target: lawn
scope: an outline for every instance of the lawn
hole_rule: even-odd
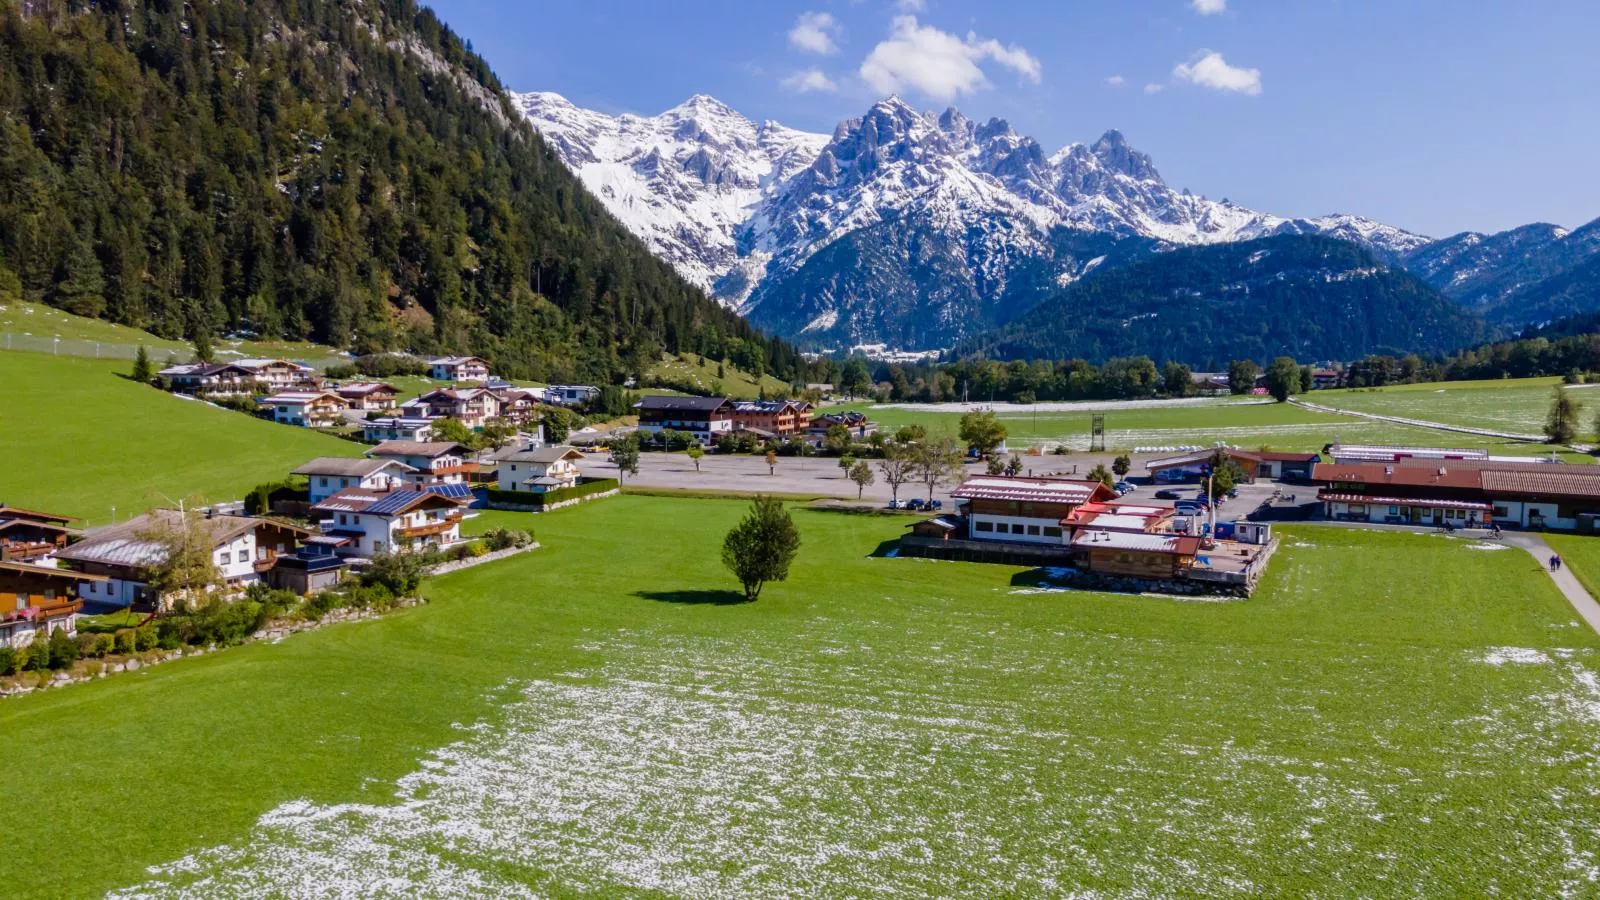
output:
[[[997,404],[994,408],[1007,427],[1011,447],[1064,442],[1077,451],[1088,449],[1093,415],[1104,414],[1108,450],[1132,450],[1139,447],[1208,446],[1219,441],[1250,448],[1268,446],[1277,450],[1315,451],[1332,442],[1437,446],[1489,447],[1500,453],[1521,454],[1540,452],[1531,445],[1311,411],[1291,405],[1236,398],[1198,399],[1189,405],[1167,406],[1131,401],[1115,404],[1086,404],[1082,410],[1034,410],[1027,406]],[[909,405],[851,404],[892,429],[915,422],[932,431],[957,431],[961,414]],[[1320,403],[1335,392],[1315,392],[1307,398]]]
[[[723,376],[717,377],[719,362],[691,353],[663,354],[662,361],[648,372],[649,376],[677,382],[688,382],[705,394],[719,393],[733,399],[756,399],[764,390],[767,396],[779,396],[789,390],[789,384],[767,374],[758,379],[753,374],[729,365],[723,366]]]
[[[1546,542],[1572,571],[1579,581],[1592,596],[1600,597],[1600,537],[1574,534],[1557,534],[1551,533],[1544,536]]]
[[[903,530],[901,518],[802,510],[795,514],[806,540],[792,577],[752,604],[737,604],[714,551],[742,503],[623,496],[540,517],[491,512],[474,523],[535,525],[541,550],[432,581],[424,607],[0,704],[0,753],[15,761],[6,791],[14,816],[0,870],[8,896],[173,895],[903,895],[1112,893],[1549,894],[1593,891],[1598,649],[1529,555],[1442,537],[1307,526],[1293,529],[1254,601],[1205,602],[1039,590],[1021,569],[868,556]]]
[[[0,349],[51,352],[55,349],[61,355],[93,356],[97,355],[108,358],[131,359],[138,346],[143,345],[157,364],[164,364],[170,355],[187,362],[194,351],[190,343],[162,338],[145,331],[97,319],[78,316],[42,304],[24,303],[0,307]],[[220,339],[214,348],[220,362],[235,358],[283,357],[322,367],[344,359],[335,348],[306,342]]]
[[[180,501],[239,499],[256,484],[283,478],[294,467],[315,456],[360,456],[362,446],[299,428],[281,425],[174,396],[123,378],[129,363],[15,352],[0,354],[0,380],[8,386],[8,399],[0,410],[0,501],[83,518],[83,525],[104,524],[115,514],[120,519]]]
[[[1378,389],[1319,391],[1306,396],[1307,401],[1335,408],[1524,434],[1539,434],[1545,422],[1554,389],[1562,380],[1558,378],[1532,378],[1400,385]],[[1574,398],[1583,404],[1593,392],[1586,387],[1572,389]],[[1580,430],[1588,434],[1592,416],[1580,416]],[[1600,408],[1600,393],[1595,393],[1590,412]]]

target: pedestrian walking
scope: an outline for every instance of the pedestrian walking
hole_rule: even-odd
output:
[[[1549,560],[1549,571],[1553,573],[1556,571],[1558,563],[1558,559],[1553,553]]]

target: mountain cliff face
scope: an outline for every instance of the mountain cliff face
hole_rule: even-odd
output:
[[[1183,248],[1144,257],[1059,289],[1008,325],[959,346],[960,352],[999,358],[1084,358],[1094,361],[1135,354],[1181,359],[1198,366],[1217,368],[1238,357],[1265,360],[1281,354],[1303,360],[1350,359],[1374,352],[1446,352],[1483,339],[1483,322],[1405,271],[1385,265],[1374,254],[1345,241],[1313,236],[1285,236],[1222,245]]]
[[[1324,234],[1352,240],[1386,261],[1422,246],[1427,238],[1352,215],[1289,220],[1174,189],[1165,183],[1151,160],[1112,130],[1090,145],[1074,144],[1050,154],[1000,118],[977,124],[952,108],[936,116],[889,97],[826,136],[793,131],[769,122],[758,127],[723,105],[702,96],[656,117],[612,116],[581,110],[552,94],[524,94],[515,101],[561,156],[624,222],[688,277],[759,322],[822,345],[914,341],[913,347],[941,347],[994,323],[1011,305],[1013,278],[1053,263],[1054,230],[1105,233],[1173,246],[1228,242],[1281,234]],[[1062,259],[1052,276],[1068,282],[1079,276],[1084,259]]]
[[[1543,323],[1569,315],[1600,310],[1600,285],[1594,278],[1600,267],[1600,219],[1570,231],[1544,222],[1493,234],[1461,233],[1421,247],[1404,257],[1404,265],[1437,289],[1469,308],[1483,313],[1493,323],[1516,326]]]

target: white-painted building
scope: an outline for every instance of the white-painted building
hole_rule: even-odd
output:
[[[451,442],[386,441],[369,450],[367,454],[370,458],[397,461],[415,470],[409,477],[413,486],[419,487],[437,484],[465,484],[468,464],[465,455],[467,448],[460,444]]]
[[[535,449],[502,452],[496,462],[498,490],[541,493],[575,486],[580,483],[581,475],[578,464],[583,458],[582,453],[569,446],[555,446]]]
[[[1114,492],[1100,482],[1045,478],[990,476],[971,477],[950,495],[962,505],[969,519],[969,536],[970,540],[1065,545],[1070,541],[1070,530],[1064,522],[1079,507],[1090,502],[1105,502],[1114,499]]]
[[[601,392],[601,388],[591,385],[550,385],[545,390],[545,396],[546,402],[552,405],[575,407],[587,404],[597,399]]]
[[[312,508],[320,516],[322,534],[348,541],[335,549],[339,555],[369,558],[386,554],[412,552],[450,546],[460,540],[459,528],[465,501],[436,491],[406,488],[383,491],[349,488],[327,498]]]
[[[453,356],[435,358],[428,360],[430,375],[433,379],[456,382],[487,382],[490,377],[488,363],[483,359],[473,356]]]
[[[308,480],[309,502],[315,504],[346,488],[357,487],[372,490],[384,490],[407,485],[417,473],[415,469],[397,460],[388,458],[345,458],[325,457],[315,459],[295,469],[291,474],[305,476]]]
[[[363,428],[363,437],[366,442],[377,443],[396,441],[422,443],[431,440],[434,419],[425,416],[415,417],[387,417],[365,421]]]
[[[328,427],[338,424],[342,419],[346,406],[344,400],[336,394],[328,391],[289,391],[262,398],[257,401],[262,408],[270,411],[273,421],[282,424],[303,427]]]

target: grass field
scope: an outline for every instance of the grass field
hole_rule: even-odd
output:
[[[62,350],[62,355],[93,355],[93,348],[81,345],[100,343],[105,357],[117,356],[119,350],[127,350],[129,359],[134,348],[142,344],[159,367],[171,354],[186,362],[192,357],[193,347],[188,342],[165,339],[141,330],[100,320],[78,316],[41,304],[26,303],[0,307],[0,348],[50,352],[49,343],[59,337],[64,344],[75,345]],[[214,347],[220,362],[230,358],[283,357],[324,367],[340,359],[342,354],[330,347],[306,342],[274,341],[248,341],[221,339]],[[11,344],[6,344],[6,334],[11,335]]]
[[[756,399],[764,389],[768,396],[777,396],[789,389],[789,384],[767,374],[758,379],[750,373],[729,365],[725,366],[722,379],[717,378],[718,362],[690,353],[676,354],[663,354],[662,361],[647,374],[654,377],[692,383],[701,391],[709,394],[720,379],[722,394],[733,399]]]
[[[1134,402],[1086,405],[1081,411],[1033,411],[1030,407],[997,404],[994,408],[1007,427],[1011,447],[1063,442],[1078,450],[1088,449],[1093,415],[1104,414],[1108,450],[1190,445],[1207,446],[1218,441],[1251,448],[1266,446],[1279,450],[1315,451],[1332,442],[1435,446],[1488,447],[1511,455],[1538,452],[1533,445],[1316,412],[1289,405],[1234,398],[1195,400],[1191,406],[1161,406]],[[943,429],[955,434],[961,415],[910,406],[857,404],[850,407],[860,409],[891,429],[915,422],[934,432]],[[1324,395],[1345,392],[1315,392],[1309,399],[1322,404]]]
[[[1537,434],[1541,431],[1551,404],[1553,389],[1562,382],[1558,377],[1527,379],[1455,382],[1402,385],[1370,390],[1317,391],[1307,396],[1307,401],[1336,408],[1517,433]],[[1581,432],[1589,433],[1594,412],[1600,409],[1600,388],[1573,388],[1574,398],[1590,407],[1589,414],[1581,417]]]
[[[714,550],[742,503],[624,496],[540,517],[486,513],[474,526],[534,523],[542,550],[430,582],[426,607],[0,704],[0,753],[14,761],[6,792],[12,820],[0,873],[7,896],[261,896],[1063,894],[1574,894],[1594,890],[1600,648],[1525,552],[1476,550],[1466,540],[1310,526],[1293,529],[1254,601],[1211,602],[1047,591],[1013,568],[868,556],[903,530],[899,518],[797,510],[805,542],[792,578],[752,604],[736,603]]]
[[[174,396],[123,378],[128,363],[27,353],[0,353],[0,378],[9,390],[0,414],[0,501],[81,517],[87,525],[109,522],[114,505],[119,519],[180,501],[240,499],[254,485],[285,477],[292,468],[315,456],[360,456],[361,445],[294,427],[279,425]]]

